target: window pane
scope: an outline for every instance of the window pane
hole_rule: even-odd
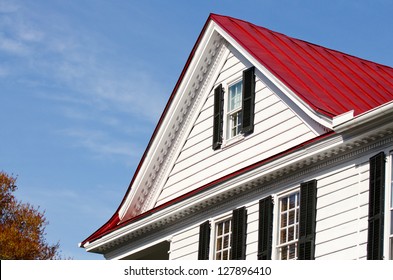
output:
[[[232,111],[237,109],[241,107],[242,88],[242,82],[238,82],[238,83],[234,85],[229,88],[229,94],[228,111]]]
[[[228,248],[229,244],[229,236],[224,236],[223,249],[226,248]]]
[[[223,254],[222,260],[223,259],[224,260],[228,260],[229,258],[228,251],[224,251]]]
[[[285,234],[287,234],[286,229],[282,229],[284,230],[281,230],[280,239],[280,243],[286,243],[287,239],[287,235]]]
[[[294,230],[295,228],[294,227],[290,227],[289,229],[288,227],[288,241],[290,241],[294,240],[295,235]]]
[[[282,215],[281,213],[281,226],[282,228],[287,226],[287,213],[283,213]]]
[[[221,238],[217,238],[217,241],[216,250],[221,250],[222,248],[222,238],[220,237]]]
[[[295,208],[296,204],[296,195],[294,194],[295,195],[291,195],[289,199],[290,200],[289,203],[289,208],[291,209]]]
[[[287,248],[288,250],[287,246],[283,246],[285,247],[282,247],[281,255],[281,259],[284,260],[288,259],[288,252]]]
[[[289,259],[295,259],[296,257],[296,244],[293,244],[289,246]]]
[[[221,252],[217,252],[216,255],[216,260],[221,260]]]
[[[219,236],[223,234],[223,225],[222,224],[218,224],[217,227],[217,236]]]
[[[281,211],[286,211],[287,209],[288,204],[287,206],[288,203],[287,198],[283,198],[282,201],[281,207]]]
[[[225,224],[224,234],[225,233],[229,233],[230,227],[230,221],[226,221]]]
[[[295,222],[295,210],[293,210],[289,212],[289,218],[288,225],[293,225]]]

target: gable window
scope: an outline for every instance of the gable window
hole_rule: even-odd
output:
[[[279,199],[279,225],[278,234],[279,232],[278,247],[279,259],[285,260],[292,259],[296,259],[298,255],[298,247],[299,225],[299,193],[298,191],[285,196]]]
[[[242,119],[242,81],[241,81],[229,87],[228,98],[227,121],[227,139],[233,138],[241,133]]]
[[[255,68],[252,67],[242,72],[242,80],[230,85],[227,87],[220,84],[214,89],[214,105],[213,128],[213,143],[212,147],[215,151],[220,148],[224,142],[242,134],[245,135],[252,133],[254,129],[255,85]]]

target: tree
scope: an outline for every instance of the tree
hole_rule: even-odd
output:
[[[17,200],[13,194],[16,189],[16,178],[11,176],[4,172],[0,171],[0,255],[0,259],[17,259],[32,260],[55,259],[59,259],[59,242],[53,245],[47,244],[45,237],[45,229],[48,223],[45,217],[45,211],[41,212],[39,210],[28,203],[23,203]]]

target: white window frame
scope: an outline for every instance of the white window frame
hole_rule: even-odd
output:
[[[272,253],[272,259],[276,259],[281,260],[281,251],[285,246],[289,246],[295,243],[295,258],[292,259],[297,259],[297,253],[299,237],[299,220],[300,212],[299,214],[300,204],[300,188],[297,188],[284,192],[275,196],[275,206],[274,215],[277,217],[274,219],[273,230],[273,244],[275,244],[275,249]],[[297,193],[297,205],[295,205],[295,225],[294,223],[295,230],[295,234],[294,239],[288,242],[281,243],[281,228],[282,230],[281,223],[281,202],[283,198],[288,197]]]
[[[232,214],[230,213],[231,214],[226,214],[226,215],[214,220],[215,221],[211,221],[212,227],[212,235],[210,247],[214,249],[209,251],[211,251],[210,259],[214,260],[222,260],[222,257],[219,259],[216,258],[218,252],[217,249],[217,229],[218,225],[226,221],[230,221],[229,226],[229,231],[228,236],[229,234],[228,247],[228,260],[230,259],[231,249],[232,229]]]
[[[241,86],[240,99],[240,105],[237,109],[230,112],[229,109],[229,102],[230,88],[243,81],[243,77],[239,76],[227,83],[224,88],[225,88],[224,93],[224,106],[223,129],[223,133],[224,131],[223,140],[223,147],[231,145],[239,141],[245,137],[241,131],[242,130],[241,123],[240,125],[238,134],[231,136],[231,130],[230,123],[229,118],[230,120],[230,115],[232,115],[238,112],[242,112],[242,101],[243,103],[242,97],[243,83]]]

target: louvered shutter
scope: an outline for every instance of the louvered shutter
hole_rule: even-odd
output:
[[[246,240],[247,218],[247,211],[244,207],[234,210],[233,209],[232,224],[232,229],[231,252],[231,260],[244,260],[246,252]]]
[[[308,182],[302,183],[300,187],[300,205],[299,230],[298,253],[298,259],[303,260],[313,260],[315,257],[315,239],[316,217],[317,188],[317,180],[313,180]]]
[[[259,201],[259,216],[258,239],[258,260],[271,260],[272,246],[273,219],[273,201],[271,196],[269,196]]]
[[[252,133],[254,128],[254,110],[255,104],[254,106],[255,100],[255,67],[251,67],[243,72],[242,100],[242,133],[247,134]]]
[[[223,133],[223,104],[224,100],[223,91],[222,85],[221,84],[215,88],[214,93],[214,107],[213,128],[213,142],[212,146],[213,150],[216,150],[220,148],[222,143]]]
[[[369,202],[368,225],[367,259],[372,260],[379,260],[383,259],[384,217],[384,205],[385,183],[385,154],[382,152],[372,157],[369,161]]]
[[[209,258],[210,233],[211,231],[210,223],[208,220],[200,225],[199,234],[199,241],[198,256],[198,260],[208,260]]]

